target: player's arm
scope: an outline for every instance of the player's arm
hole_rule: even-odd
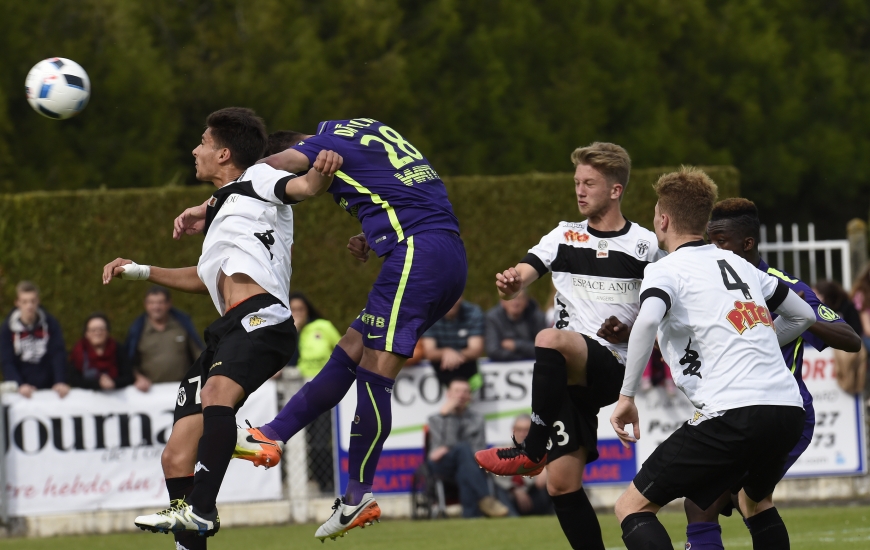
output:
[[[297,202],[323,194],[330,186],[336,173],[343,164],[343,158],[337,153],[333,151],[321,150],[308,172],[304,175],[287,181],[285,189],[285,198]],[[277,154],[280,155],[292,151],[303,157],[306,156],[292,149]]]
[[[812,334],[816,336],[828,346],[840,350],[854,353],[860,351],[862,342],[860,336],[856,333],[852,327],[845,323],[816,322],[807,330]]]
[[[781,347],[793,341],[812,326],[816,319],[813,308],[788,287],[782,280],[761,271],[757,271],[758,278],[769,310],[776,313],[780,316],[773,322],[778,342]]]
[[[530,285],[541,276],[539,271],[529,263],[521,262],[514,267],[508,269],[501,273],[496,273],[496,284],[500,297],[505,300],[510,300],[514,298],[524,289]]]
[[[641,306],[629,338],[624,379],[617,405],[611,417],[611,425],[624,446],[628,447],[628,442],[633,442],[640,438],[639,416],[634,400],[640,380],[653,350],[658,327],[671,305],[670,295],[660,288],[648,288],[641,295]],[[633,424],[633,436],[624,429],[627,424]]]
[[[290,148],[283,151],[260,160],[256,164],[265,163],[276,169],[286,171],[292,173],[301,173],[309,169],[311,163],[306,155],[296,149]]]
[[[103,275],[103,285],[109,284],[114,277],[131,280],[147,280],[166,287],[184,292],[200,294],[208,294],[208,289],[199,277],[196,266],[181,268],[163,268],[154,266],[140,265],[127,259],[118,258],[104,266]]]

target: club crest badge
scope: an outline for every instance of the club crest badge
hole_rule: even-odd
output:
[[[186,402],[186,391],[184,387],[180,387],[177,396],[177,404],[180,408],[182,405],[183,407]]]
[[[636,245],[635,253],[639,258],[643,258],[646,255],[650,248],[650,243],[645,240],[639,240]]]

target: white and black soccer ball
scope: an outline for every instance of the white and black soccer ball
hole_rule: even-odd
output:
[[[75,62],[69,59],[56,57],[43,60],[38,63],[31,69],[26,78],[25,85],[27,99],[33,109],[40,114],[51,119],[67,119],[81,112],[87,104],[89,99],[91,90],[89,77],[83,68]]]

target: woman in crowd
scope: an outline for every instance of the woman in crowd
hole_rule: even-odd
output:
[[[856,330],[862,337],[866,347],[870,348],[870,264],[868,264],[858,277],[852,289],[852,298],[855,306],[860,316],[862,330]]]
[[[96,390],[108,390],[119,389],[132,383],[132,374],[126,363],[119,343],[111,337],[109,320],[104,314],[96,313],[89,316],[86,321],[82,338],[77,341],[70,355],[71,370],[70,375],[70,382],[73,387],[85,388]]]
[[[304,294],[294,291],[290,296],[290,308],[299,337],[297,356],[290,360],[292,365],[295,359],[295,364],[304,378],[311,379],[318,374],[328,360],[331,354],[341,337],[338,331],[330,321],[324,319]]]

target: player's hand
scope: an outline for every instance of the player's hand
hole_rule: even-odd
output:
[[[518,271],[512,267],[503,272],[496,274],[496,285],[501,297],[505,299],[511,299],[517,295],[523,288],[523,283],[522,278]]]
[[[624,447],[628,448],[630,443],[636,442],[640,437],[640,432],[638,411],[633,398],[628,396],[620,395],[616,406],[610,420],[612,426]],[[624,429],[627,424],[633,424],[633,437]]]
[[[115,277],[119,277],[124,272],[123,265],[133,264],[132,260],[120,258],[117,259],[105,265],[103,271],[102,281],[105,286]]]
[[[364,262],[368,261],[369,253],[371,249],[363,233],[361,233],[350,238],[347,247],[351,254],[360,261]]]
[[[184,235],[192,235],[200,233],[204,230],[207,207],[207,203],[203,204],[187,209],[174,220],[173,231],[173,238],[178,240]]]
[[[606,319],[597,333],[598,336],[613,344],[619,344],[628,342],[630,331],[630,327],[620,321],[614,315]]]
[[[331,177],[340,169],[343,163],[343,158],[338,153],[331,151],[323,150],[317,156],[311,168],[324,176]]]

